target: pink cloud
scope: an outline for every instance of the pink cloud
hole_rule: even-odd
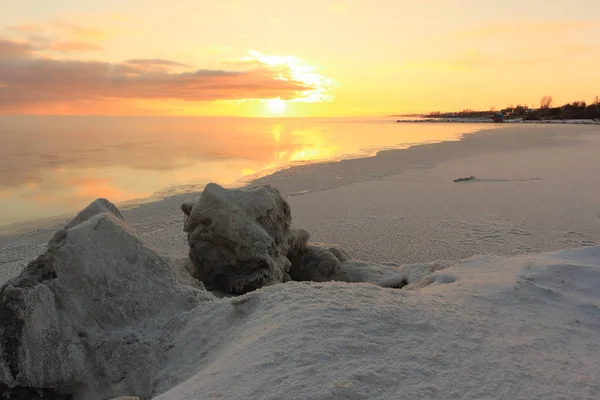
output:
[[[16,58],[28,56],[33,51],[34,47],[31,43],[20,41],[13,41],[0,38],[0,60],[4,58]]]
[[[102,50],[103,47],[93,43],[84,41],[58,41],[60,42],[49,43],[46,48],[50,50],[62,52],[69,52],[76,51],[80,52],[83,51],[87,51]]]
[[[312,86],[291,78],[290,71],[282,66],[273,67],[258,62],[247,65],[245,69],[236,71],[199,69],[173,73],[172,68],[185,69],[186,65],[175,61],[159,59],[145,59],[129,60],[122,63],[110,63],[95,61],[50,59],[36,55],[33,44],[0,39],[0,112],[14,112],[20,108],[27,108],[33,104],[48,103],[75,103],[85,101],[99,101],[128,99],[201,101],[280,98],[286,100],[295,98],[304,92],[314,90]],[[66,43],[64,48],[72,49],[80,45]],[[56,44],[47,45],[57,50]],[[81,45],[80,50],[87,45]]]
[[[136,69],[141,70],[164,69],[168,69],[177,67],[190,68],[190,66],[185,64],[169,60],[159,59],[131,59],[133,60],[128,60],[123,63]]]
[[[70,23],[56,23],[51,25],[53,28],[67,32],[71,37],[83,39],[102,39],[109,35],[105,30],[94,28],[81,26],[76,24]]]

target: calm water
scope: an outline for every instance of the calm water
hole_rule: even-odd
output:
[[[413,144],[456,139],[463,133],[473,132],[484,127],[475,124],[394,124],[394,119],[271,119],[176,117],[41,117],[1,116],[0,124],[0,226],[77,211],[96,198],[105,197],[117,203],[129,200],[190,190],[199,190],[210,181],[233,187],[244,180],[295,164],[370,155],[381,149],[407,147]]]

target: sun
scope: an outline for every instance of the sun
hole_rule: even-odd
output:
[[[269,111],[274,114],[279,115],[283,114],[286,111],[287,107],[284,100],[282,100],[279,98],[273,98],[275,99],[270,99],[266,101],[266,104]]]

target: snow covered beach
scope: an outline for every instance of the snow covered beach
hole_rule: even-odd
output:
[[[407,150],[383,151],[375,157],[293,168],[259,180],[254,184],[271,184],[287,195],[295,227],[309,230],[314,241],[340,244],[354,257],[394,268],[410,285],[399,290],[366,283],[288,283],[275,285],[232,299],[209,299],[192,306],[155,307],[159,322],[178,309],[182,315],[163,324],[127,326],[127,333],[155,345],[151,327],[165,335],[159,357],[147,359],[154,369],[135,371],[151,383],[140,389],[125,378],[126,385],[110,384],[111,395],[148,396],[148,391],[162,399],[230,398],[289,399],[393,398],[592,399],[600,397],[598,351],[600,340],[600,231],[597,154],[600,149],[600,131],[597,127],[529,126],[502,129],[468,136],[463,141],[417,146]],[[176,260],[188,252],[180,203],[198,198],[198,194],[177,196],[123,213],[146,245]],[[23,264],[42,253],[55,228],[0,240],[3,282],[19,273]],[[136,293],[141,303],[153,301],[151,296],[143,296],[143,284]],[[454,183],[453,178],[475,175],[474,181]]]

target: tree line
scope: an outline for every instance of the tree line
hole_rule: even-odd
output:
[[[526,105],[509,106],[500,110],[493,109],[482,111],[467,109],[461,111],[444,113],[438,111],[429,113],[423,116],[430,118],[490,118],[496,115],[501,115],[505,118],[510,119],[515,119],[520,118],[526,120],[556,120],[579,119],[600,119],[600,99],[597,95],[593,102],[588,104],[586,101],[576,101],[559,106],[553,108],[553,98],[550,96],[545,96],[540,99],[540,108],[531,108]]]

